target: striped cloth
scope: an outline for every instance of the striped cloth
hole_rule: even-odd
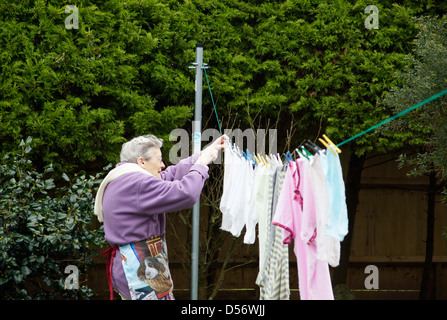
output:
[[[272,198],[272,205],[268,223],[269,227],[267,233],[267,244],[264,257],[264,262],[261,264],[256,283],[260,288],[260,300],[287,300],[290,298],[289,277],[289,254],[288,245],[283,244],[282,238],[283,228],[271,224],[272,215],[274,214],[277,202],[283,183],[286,171],[283,168],[283,166],[278,166],[275,174],[270,176],[270,185],[269,192],[273,193]]]

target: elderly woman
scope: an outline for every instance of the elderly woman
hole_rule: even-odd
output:
[[[133,139],[123,144],[120,156],[121,162],[112,170],[108,174],[99,187],[95,202],[95,213],[100,221],[104,223],[105,238],[111,247],[103,252],[108,255],[107,270],[111,300],[114,288],[123,299],[137,300],[142,299],[173,299],[173,285],[168,264],[165,234],[166,212],[173,212],[192,207],[198,200],[205,182],[208,177],[208,165],[217,158],[218,152],[229,138],[225,135],[220,137],[201,152],[181,161],[176,165],[170,166],[164,170],[161,149],[163,141],[152,135],[145,135]]]

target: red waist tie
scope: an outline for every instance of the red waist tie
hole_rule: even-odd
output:
[[[113,289],[112,276],[113,264],[113,260],[116,254],[116,250],[119,248],[113,247],[109,247],[102,252],[103,255],[108,255],[107,259],[106,268],[108,282],[110,293],[110,300],[113,300]]]

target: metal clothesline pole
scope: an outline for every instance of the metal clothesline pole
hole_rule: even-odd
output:
[[[202,111],[202,71],[206,64],[203,64],[203,43],[197,43],[196,48],[196,62],[192,63],[193,67],[188,67],[192,69],[196,68],[195,91],[195,108],[192,132],[193,130],[193,154],[201,151],[201,133]],[[199,255],[200,212],[200,198],[193,207],[192,236],[191,267],[191,300],[198,300],[198,277]]]

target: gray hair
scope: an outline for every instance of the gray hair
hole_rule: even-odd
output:
[[[120,155],[120,161],[122,162],[137,163],[137,158],[141,157],[145,160],[149,160],[153,153],[153,148],[161,148],[163,144],[163,140],[153,135],[146,135],[142,136],[136,137],[129,141],[123,144]]]

